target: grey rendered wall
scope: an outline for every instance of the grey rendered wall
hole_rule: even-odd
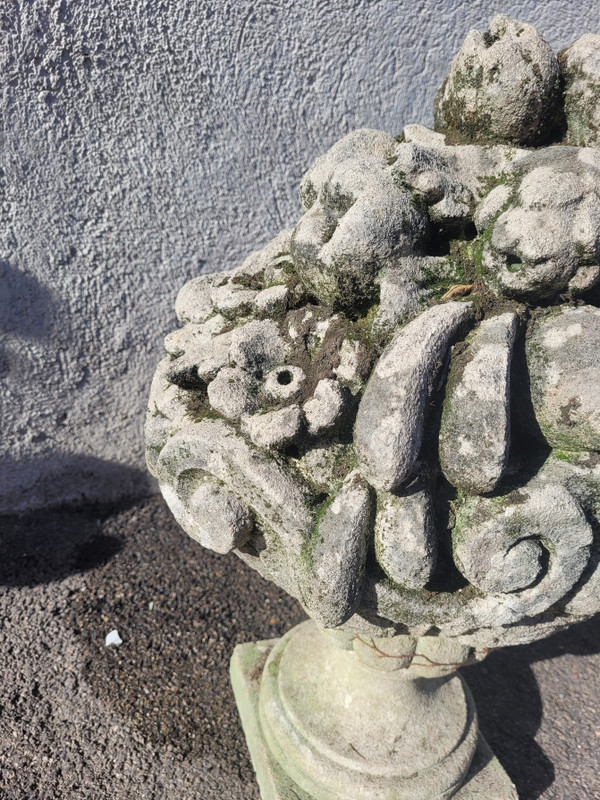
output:
[[[485,25],[500,10],[536,25],[556,48],[566,45],[584,32],[600,30],[597,2],[491,2],[355,0],[168,0],[144,3],[127,0],[0,0],[0,154],[0,356],[2,453],[0,510],[6,511],[66,501],[109,500],[151,490],[144,468],[140,431],[149,383],[161,350],[161,338],[174,324],[172,306],[178,287],[199,272],[230,268],[298,216],[297,181],[314,158],[347,131],[363,125],[398,132],[406,122],[430,122],[433,95],[468,28]]]

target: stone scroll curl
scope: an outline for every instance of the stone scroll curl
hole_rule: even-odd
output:
[[[485,34],[469,36],[438,96],[435,131],[409,124],[398,138],[373,129],[352,132],[319,158],[302,180],[300,220],[232,271],[199,276],[182,288],[175,305],[182,327],[170,335],[152,387],[146,427],[147,460],[181,526],[203,545],[221,553],[233,552],[295,596],[321,625],[378,636],[452,636],[470,647],[527,642],[600,611],[600,153],[591,113],[575,105],[600,100],[594,69],[600,50],[598,37],[585,37],[557,59],[534,29],[500,15]],[[529,76],[527,93],[518,95],[517,82]],[[566,96],[555,90],[562,71]]]

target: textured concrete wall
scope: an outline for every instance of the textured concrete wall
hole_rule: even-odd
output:
[[[194,274],[231,267],[298,216],[297,181],[316,155],[352,128],[368,125],[397,133],[406,122],[430,122],[433,95],[469,27],[484,27],[494,13],[502,11],[536,25],[554,47],[565,46],[584,32],[600,30],[599,7],[588,0],[499,2],[352,0],[165,0],[151,4],[118,0],[4,0],[0,6],[0,156],[0,364],[3,459],[0,478],[0,511],[67,501],[112,499],[149,490],[142,457],[141,428],[149,382],[161,351],[161,338],[175,324],[172,307],[177,288]]]

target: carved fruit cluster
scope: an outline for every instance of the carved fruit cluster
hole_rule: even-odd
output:
[[[523,150],[510,145],[449,145],[444,134],[408,124],[400,138],[368,129],[349,134],[313,165],[301,182],[301,220],[231,272],[199,276],[181,290],[175,306],[182,328],[169,335],[152,387],[146,427],[147,461],[175,515],[189,534],[217,552],[232,551],[298,598],[321,624],[359,632],[453,636],[468,644],[485,646],[532,639],[600,609],[599,527],[600,485],[600,274],[600,150],[565,146]],[[528,27],[499,17],[492,24],[491,43],[470,35],[447,81],[456,83],[457,68],[476,70],[478,47],[501,47],[542,59],[551,77],[557,70]],[[506,91],[516,73],[500,62],[499,92]],[[521,101],[534,108],[526,92]]]

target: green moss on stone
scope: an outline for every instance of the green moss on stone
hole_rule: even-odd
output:
[[[335,494],[333,493],[316,506],[313,511],[313,525],[310,532],[303,543],[301,553],[302,561],[308,569],[312,569],[314,560],[314,551],[316,547],[322,540],[322,536],[319,530],[320,525],[327,511],[335,498]]]
[[[156,403],[154,403],[154,410],[152,411],[149,410],[150,415],[154,418],[159,417],[159,418],[168,419],[167,415],[164,414],[158,407]]]
[[[270,675],[274,678],[278,678],[279,668],[279,662],[276,660],[272,660],[269,664],[268,670]]]
[[[558,460],[563,461],[570,463],[576,463],[580,458],[580,453],[578,452],[563,450],[557,448],[552,451],[552,456]]]
[[[240,286],[245,289],[259,291],[264,288],[264,270],[252,275],[243,273],[235,275],[231,279],[231,283]]]
[[[496,175],[485,175],[478,178],[480,186],[478,191],[480,200],[484,198],[491,193],[491,191],[501,185],[505,185],[517,190],[522,176],[522,171],[516,169],[515,171],[507,172],[504,171]]]

